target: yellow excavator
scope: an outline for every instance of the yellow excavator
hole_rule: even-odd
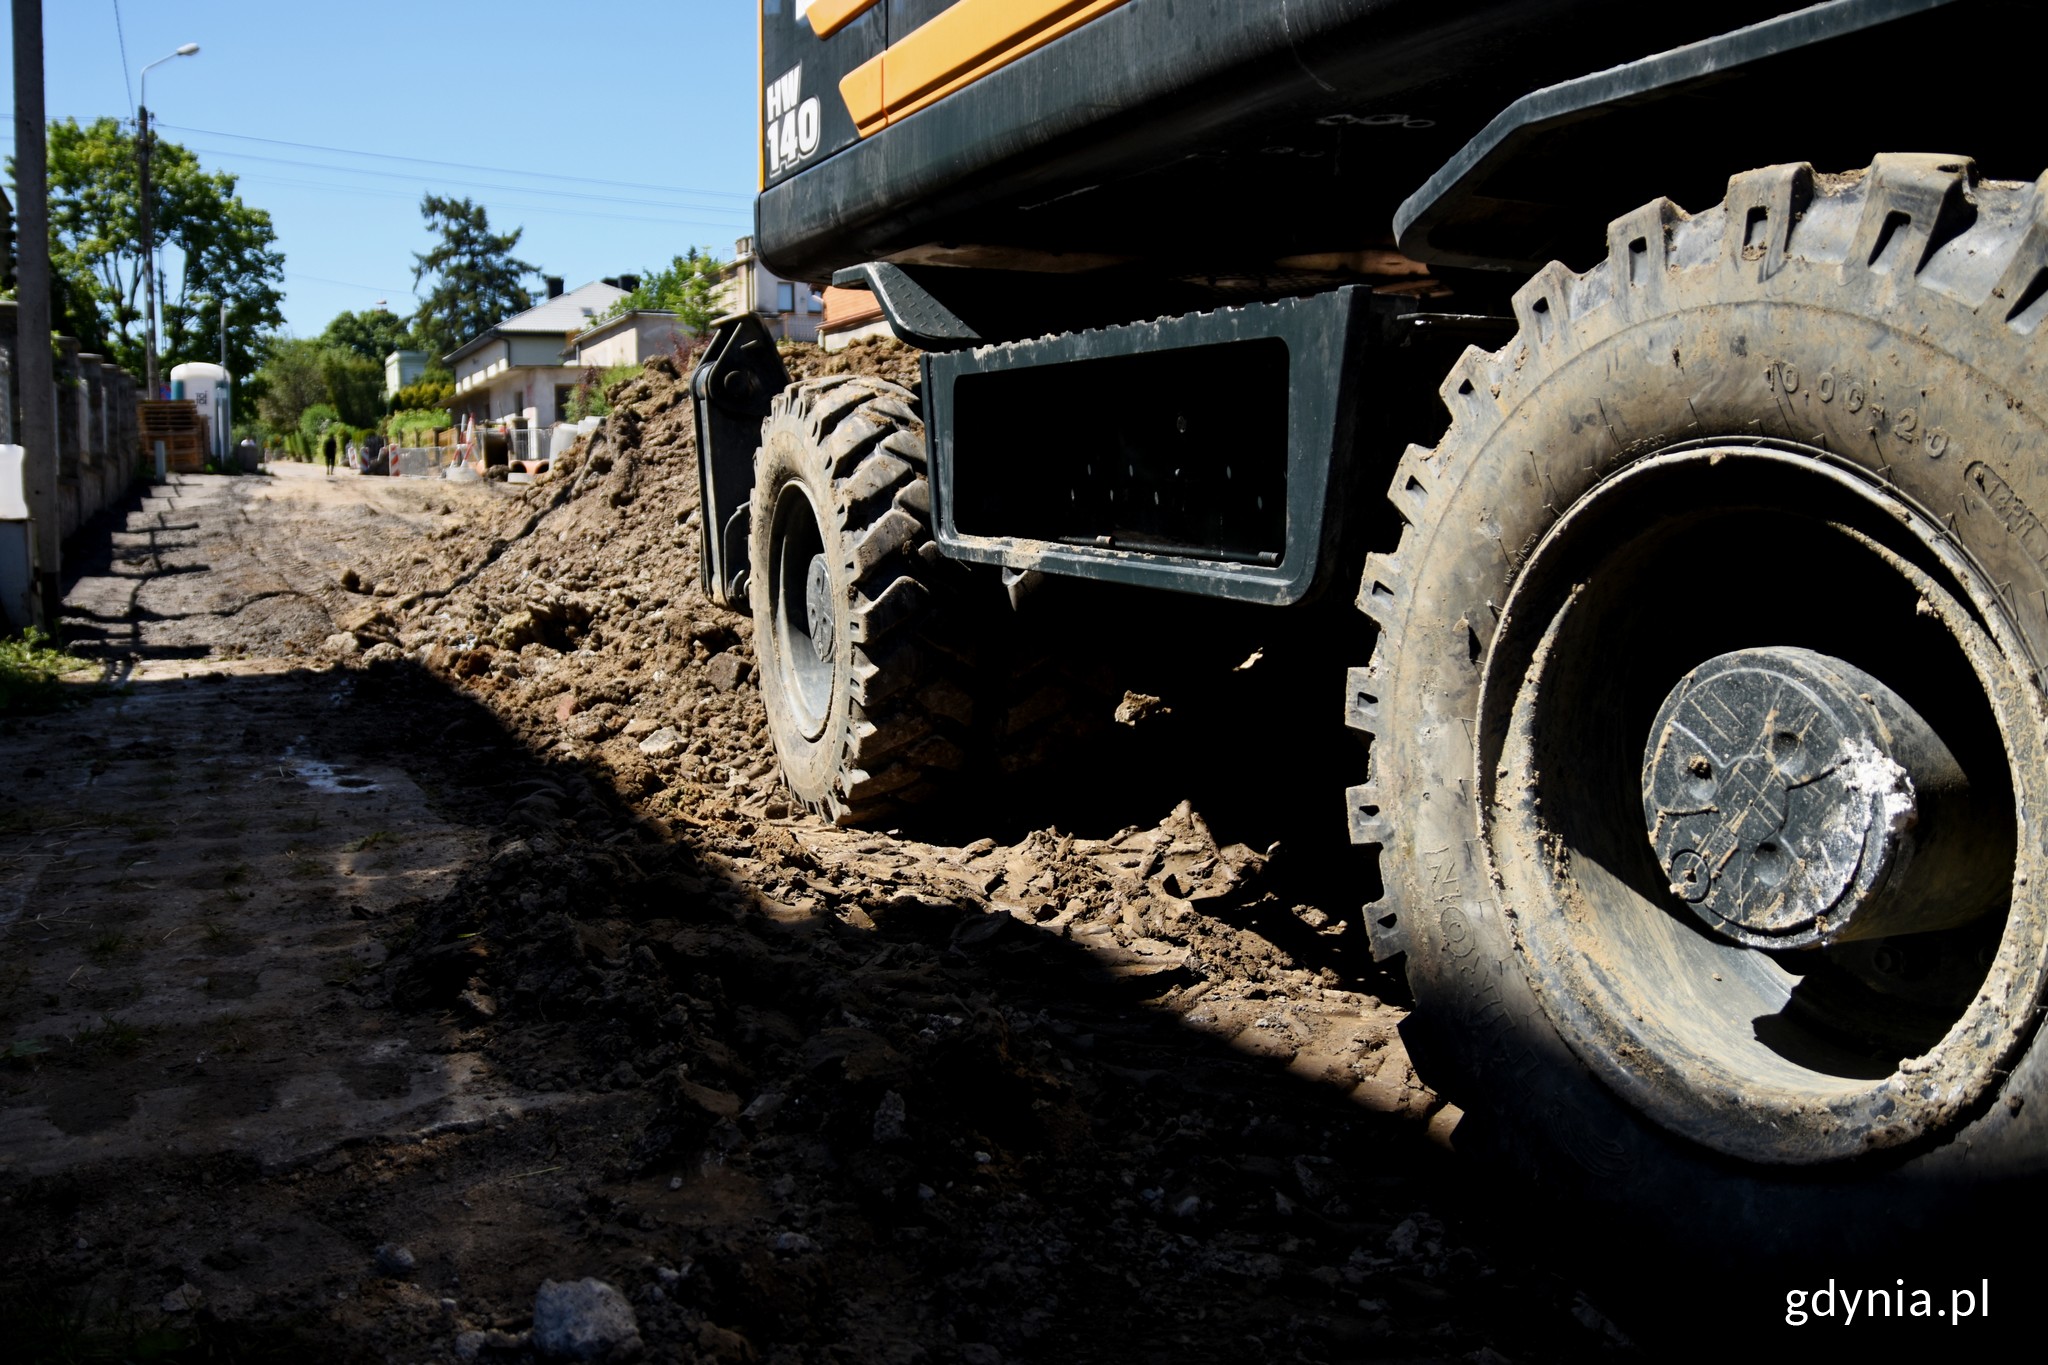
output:
[[[705,590],[754,614],[760,685],[788,787],[828,818],[873,822],[990,775],[993,723],[955,646],[1050,578],[1296,613],[1349,597],[1370,627],[1359,655],[1304,701],[1361,740],[1345,803],[1374,955],[1406,973],[1418,1065],[1465,1113],[1454,1144],[1589,1207],[1644,1213],[1699,1246],[1806,1258],[1982,1226],[2048,1170],[2048,1049],[2038,1037],[2048,970],[2048,690],[2048,402],[2048,181],[2024,76],[1995,56],[2030,27],[2034,7],[1988,0],[1645,5],[1632,0],[762,0],[759,253],[783,277],[870,291],[896,336],[924,351],[919,386],[841,376],[792,384],[758,319],[721,325],[696,373]]]

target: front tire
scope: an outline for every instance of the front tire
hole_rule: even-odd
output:
[[[973,696],[958,678],[965,666],[948,651],[948,568],[931,542],[923,433],[914,395],[895,385],[867,378],[833,377],[801,383],[778,395],[763,428],[750,511],[750,567],[759,681],[772,737],[788,788],[809,808],[840,824],[873,824],[927,800],[965,765],[974,718]]]
[[[1984,182],[1964,158],[1895,156],[1851,177],[1778,166],[1735,177],[1723,205],[1693,217],[1660,200],[1610,225],[1608,260],[1581,276],[1552,265],[1516,295],[1519,335],[1497,353],[1468,352],[1443,388],[1452,426],[1435,450],[1410,449],[1390,494],[1407,525],[1397,549],[1369,560],[1358,601],[1381,630],[1371,662],[1349,678],[1349,722],[1370,737],[1370,781],[1349,793],[1354,839],[1380,848],[1385,899],[1367,910],[1378,955],[1404,954],[1430,1077],[1470,1114],[1458,1138],[1593,1204],[1653,1213],[1696,1245],[1844,1251],[1962,1211],[1963,1192],[2043,1172],[2044,1049],[2034,1035],[2048,977],[2048,863],[2035,815],[2048,799],[2039,668],[2048,646],[2048,448],[2032,399],[2043,391],[2038,328],[2048,310],[2048,222],[2042,185]],[[1936,732],[1934,760],[1916,759],[1907,716]],[[1817,767],[1791,755],[1800,739],[1826,743]]]

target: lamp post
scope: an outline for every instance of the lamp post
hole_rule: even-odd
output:
[[[149,173],[151,135],[146,100],[146,76],[153,67],[176,58],[196,55],[200,49],[197,43],[185,43],[173,52],[146,65],[141,71],[138,114],[142,259],[146,304],[145,356],[146,382],[149,399],[154,400],[159,394],[156,342],[156,286],[154,264],[152,197]]]

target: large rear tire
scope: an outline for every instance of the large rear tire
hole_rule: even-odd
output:
[[[1417,1062],[1468,1115],[1455,1138],[1579,1201],[1643,1214],[1700,1249],[1868,1252],[2048,1167],[2043,1048],[2035,1034],[2048,974],[2048,770],[2039,661],[2047,657],[2048,489],[2041,324],[2048,313],[2048,220],[2043,185],[1983,182],[1964,158],[1891,156],[1850,177],[1779,165],[1735,177],[1724,204],[1693,217],[1660,200],[1610,225],[1608,260],[1581,276],[1551,265],[1516,295],[1519,334],[1497,353],[1467,352],[1442,389],[1452,425],[1435,450],[1410,449],[1390,493],[1406,524],[1397,549],[1368,561],[1358,603],[1380,628],[1371,663],[1349,677],[1349,723],[1370,736],[1370,781],[1349,792],[1354,839],[1379,848],[1386,898],[1367,910],[1378,956],[1402,955],[1417,1004]]]

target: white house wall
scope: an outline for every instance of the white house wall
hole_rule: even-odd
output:
[[[630,325],[621,325],[601,336],[576,344],[575,364],[584,367],[606,368],[619,365],[639,364],[657,355],[670,353],[681,331],[671,316],[636,316]]]
[[[509,338],[509,361],[512,366],[552,366],[558,364],[562,348],[562,337],[558,334],[512,334]]]

